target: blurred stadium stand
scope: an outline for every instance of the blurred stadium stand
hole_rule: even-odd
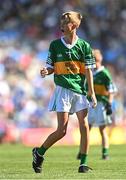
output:
[[[3,0],[5,1],[0,0],[0,138],[0,142],[2,142],[3,137],[12,129],[14,136],[13,141],[20,140],[20,132],[27,128],[55,128],[56,124],[55,118],[55,114],[47,112],[48,101],[51,95],[53,88],[53,76],[48,77],[43,80],[40,76],[39,71],[42,65],[44,64],[47,57],[49,42],[54,39],[58,38],[61,34],[59,26],[59,22],[60,14],[66,11],[71,10],[80,11],[84,18],[78,33],[79,36],[90,42],[93,48],[100,48],[104,56],[104,64],[110,69],[115,83],[118,89],[118,92],[113,103],[114,116],[113,114],[114,124],[121,126],[126,127],[126,47],[126,0],[63,0],[65,1],[55,0]],[[71,124],[77,128],[77,123],[73,120]],[[5,136],[4,140],[8,140]]]

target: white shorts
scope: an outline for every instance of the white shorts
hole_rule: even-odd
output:
[[[49,111],[64,112],[69,112],[71,114],[75,113],[83,109],[85,109],[89,108],[89,103],[86,97],[86,96],[76,93],[68,89],[64,88],[60,86],[56,86],[56,88],[52,97],[49,103],[49,108],[48,106]]]
[[[104,104],[102,102],[98,102],[96,108],[91,108],[91,107],[89,108],[88,119],[89,124],[93,126],[97,126],[108,125],[112,123],[111,117],[107,115],[106,116],[106,112]]]

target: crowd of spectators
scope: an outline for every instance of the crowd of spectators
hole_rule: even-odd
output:
[[[126,69],[125,71],[126,63],[126,47],[126,0],[63,0],[65,1],[58,0],[5,0],[0,2],[0,80],[0,137],[4,134],[8,125],[15,125],[18,129],[26,128],[49,127],[55,127],[55,115],[48,113],[47,108],[49,99],[53,90],[53,76],[48,77],[43,80],[40,76],[39,72],[42,65],[44,64],[47,57],[49,43],[52,40],[59,37],[61,33],[59,26],[60,15],[65,11],[74,10],[81,12],[84,17],[80,28],[78,32],[78,35],[86,40],[91,44],[93,48],[100,48],[104,56],[104,62],[111,71],[118,90],[113,106],[117,112],[116,121],[125,121],[126,99]]]

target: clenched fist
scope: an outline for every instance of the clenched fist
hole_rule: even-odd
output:
[[[46,67],[44,67],[40,70],[40,74],[43,79],[48,73],[48,71]]]

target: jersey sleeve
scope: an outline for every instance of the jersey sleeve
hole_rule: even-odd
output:
[[[111,82],[108,88],[109,93],[117,93],[118,91],[118,90],[114,82]]]
[[[116,93],[117,92],[117,88],[112,79],[110,72],[107,70],[106,71],[106,77],[107,89],[109,93]]]
[[[50,45],[48,53],[48,56],[46,62],[46,67],[49,68],[47,67],[54,69],[55,53],[54,46],[53,45],[53,41]]]
[[[96,67],[95,59],[93,55],[92,50],[89,44],[87,42],[85,48],[84,53],[85,51],[84,58],[85,63],[84,61],[85,64],[85,68],[88,69],[88,68],[92,69]]]

